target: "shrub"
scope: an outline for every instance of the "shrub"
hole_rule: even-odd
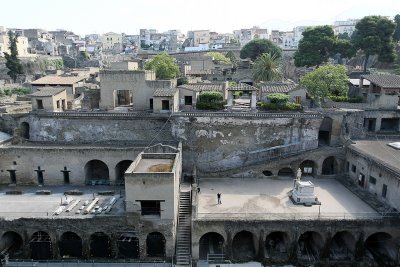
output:
[[[217,91],[206,91],[201,93],[200,92],[199,98],[196,105],[197,109],[204,110],[218,110],[223,109],[225,104],[222,93]]]
[[[362,102],[362,97],[357,96],[357,97],[340,96],[329,96],[329,100],[330,99],[335,102],[345,102],[354,103],[358,103]]]
[[[268,110],[300,110],[302,109],[302,105],[301,104],[297,104],[287,103],[282,105],[280,104],[272,103],[258,102],[257,104],[261,109]]]
[[[290,98],[290,96],[285,94],[279,93],[272,93],[274,94],[270,94],[266,97],[269,99],[270,103],[278,104],[279,105],[283,105],[289,102]]]

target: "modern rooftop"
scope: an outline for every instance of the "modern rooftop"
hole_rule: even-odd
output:
[[[32,82],[31,81],[31,85],[41,85],[45,84],[54,85],[72,85],[80,81],[84,80],[84,77],[80,77],[72,76],[74,77],[55,76],[46,76]]]
[[[197,219],[220,219],[227,220],[231,219],[254,220],[265,220],[322,219],[330,219],[339,220],[344,219],[373,218],[379,215],[372,208],[334,179],[315,179],[307,176],[302,178],[303,182],[309,180],[316,186],[314,191],[322,205],[314,205],[310,207],[293,204],[288,195],[293,186],[293,180],[289,178],[275,179],[242,179],[238,178],[210,179],[200,179],[200,192],[197,199],[198,203]],[[223,204],[217,205],[217,195],[218,191],[222,194],[221,199]]]

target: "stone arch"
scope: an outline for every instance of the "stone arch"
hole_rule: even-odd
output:
[[[317,166],[315,162],[307,159],[307,160],[302,161],[299,167],[301,170],[303,175],[315,175],[316,173]]]
[[[120,258],[131,258],[136,259],[140,257],[139,239],[132,233],[122,233],[118,239],[117,241],[117,245],[119,254],[118,254]]]
[[[366,240],[364,244],[365,250],[365,255],[367,258],[375,260],[381,266],[394,266],[396,262],[397,254],[397,249],[394,240],[391,235],[385,232],[376,232],[378,233],[371,234]]]
[[[265,249],[266,253],[265,257],[268,258],[275,260],[281,260],[288,259],[289,255],[289,235],[285,232],[279,231],[275,231],[277,232],[272,232],[267,235],[265,241]]]
[[[329,250],[329,256],[331,260],[354,260],[356,245],[356,240],[354,236],[351,232],[347,231],[340,231],[335,234],[332,239],[330,243]]]
[[[208,254],[223,254],[224,252],[224,238],[221,234],[214,232],[209,232],[205,234],[200,237],[199,242],[199,260],[203,260],[207,259]]]
[[[330,175],[337,174],[338,172],[338,164],[336,159],[334,156],[330,156],[326,158],[325,159],[322,164],[322,168],[321,173],[323,175]]]
[[[267,170],[263,170],[265,171],[262,171],[263,175],[269,177],[269,176],[273,176],[273,175],[272,171]]]
[[[251,232],[247,231],[242,231],[237,233],[234,237],[232,241],[232,245],[233,259],[242,261],[243,260],[254,260],[255,256],[256,256],[256,252],[254,236]]]
[[[82,258],[82,239],[79,235],[74,232],[68,231],[69,232],[64,232],[61,236],[58,242],[59,251],[61,259],[62,258]]]
[[[20,125],[20,136],[25,139],[29,139],[30,137],[30,126],[28,122],[22,122]]]
[[[166,241],[164,235],[158,232],[152,232],[147,235],[146,242],[146,246],[147,256],[150,257],[165,257],[166,253]]]
[[[287,177],[294,178],[294,170],[293,172],[292,168],[288,167],[283,167],[285,168],[281,168],[278,172],[278,176],[283,177]]]
[[[23,240],[21,235],[16,232],[12,231],[8,231],[3,234],[0,241],[0,249],[3,253],[7,253],[11,258],[16,257],[19,255],[22,255],[23,251]]]
[[[85,176],[85,180],[86,184],[108,184],[109,182],[109,169],[107,165],[103,161],[99,160],[92,160],[88,162],[87,162],[84,168]]]
[[[97,258],[111,258],[111,240],[109,236],[103,232],[94,232],[90,237],[89,243],[90,245],[90,257]]]
[[[322,236],[322,235],[317,232],[313,231],[309,231],[305,232],[299,237],[298,242],[298,252],[299,258],[302,258],[306,260],[313,259],[319,259],[320,257],[321,251],[324,245],[324,240]]]
[[[48,260],[53,258],[53,250],[52,241],[49,234],[46,232],[42,231],[38,231],[34,233],[33,233],[31,238],[30,241],[30,254],[32,259],[35,260]]]
[[[116,181],[115,179],[116,184],[124,184],[125,178],[125,173],[126,171],[133,162],[132,160],[122,160],[124,161],[120,161],[115,167],[115,173]]]
[[[333,122],[332,118],[328,117],[324,117],[324,118],[320,126],[318,136],[319,145],[330,145],[332,130],[332,126]]]

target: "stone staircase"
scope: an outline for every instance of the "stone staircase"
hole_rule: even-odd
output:
[[[191,189],[189,184],[181,184],[180,191],[179,203],[178,220],[176,242],[176,266],[191,266]]]

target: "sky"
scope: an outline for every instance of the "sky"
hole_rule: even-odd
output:
[[[178,29],[185,33],[189,30],[209,30],[221,33],[230,33],[234,30],[258,26],[272,30],[292,30],[294,26],[307,26],[331,24],[336,20],[356,19],[368,15],[380,15],[393,17],[400,12],[400,0],[286,0],[282,1],[254,0],[237,1],[233,0],[109,0],[20,0],[7,1],[2,0],[1,7],[0,25],[9,28],[40,28],[48,30],[63,29],[70,30],[80,35],[92,33],[101,34],[108,32],[113,32],[131,34],[139,34],[139,29],[144,28],[156,29],[161,32],[173,29]]]

